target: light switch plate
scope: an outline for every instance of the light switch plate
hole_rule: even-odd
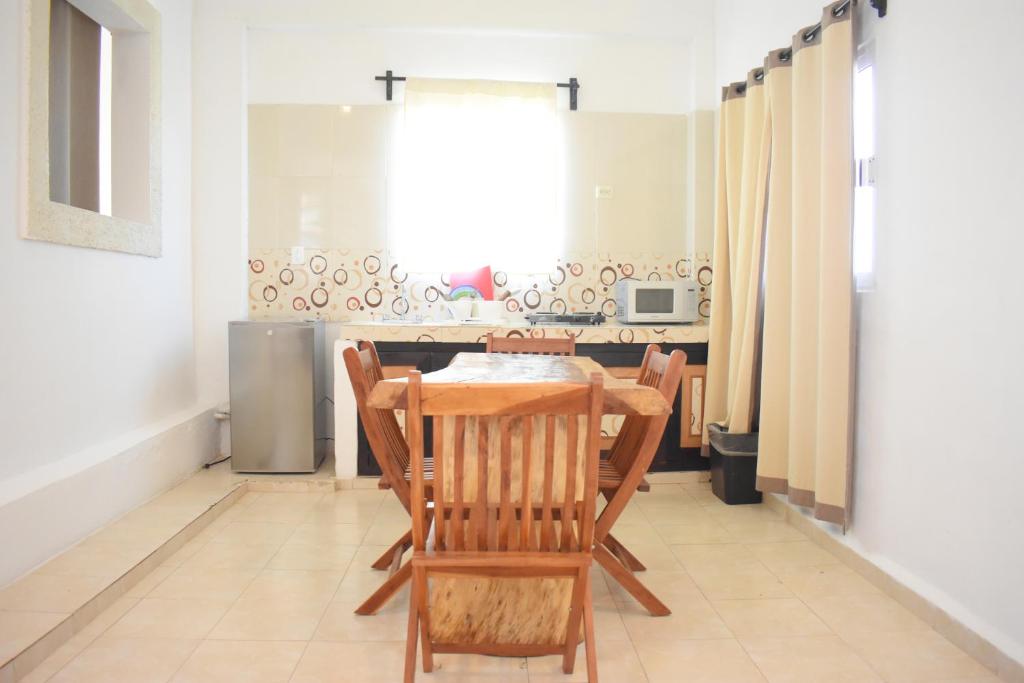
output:
[[[613,199],[613,187],[604,185],[596,185],[595,188],[595,199]]]
[[[304,251],[304,247],[300,246],[295,246],[291,248],[291,252],[290,263],[294,265],[302,264],[305,262]]]

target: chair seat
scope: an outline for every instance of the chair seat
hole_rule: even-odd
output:
[[[602,460],[599,466],[599,478],[598,489],[616,489],[621,486],[623,479],[623,475],[608,461]],[[650,492],[650,483],[643,477],[637,487],[637,491],[646,492]]]

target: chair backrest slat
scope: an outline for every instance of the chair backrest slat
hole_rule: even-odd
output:
[[[445,434],[443,420],[433,420],[433,453],[442,453],[445,446]],[[434,470],[434,481],[437,486],[442,486],[445,481],[445,471],[444,458],[438,458],[433,460]],[[436,533],[443,538],[446,530],[445,522],[446,522],[445,516],[446,510],[442,509],[437,510],[434,517],[435,521]]]
[[[533,450],[532,445],[534,419],[523,419],[522,444],[522,458],[520,504],[531,499],[531,486],[533,467]],[[520,522],[520,531],[519,548],[524,551],[537,550],[533,538],[533,517],[532,510],[522,509],[526,506],[521,505]]]
[[[548,355],[575,356],[575,334],[569,334],[565,337],[544,338],[522,337],[501,337],[489,332],[486,338],[486,353],[506,353]]]

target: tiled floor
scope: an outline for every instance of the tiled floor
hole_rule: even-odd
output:
[[[389,491],[347,490],[330,493],[250,493],[29,675],[26,681],[215,682],[393,682],[402,678],[407,593],[403,593],[375,617],[357,617],[352,611],[386,576],[368,565],[409,526],[407,515]],[[671,617],[651,618],[602,573],[595,585],[599,672],[605,682],[880,681],[996,681],[993,675],[922,622],[762,506],[730,508],[718,502],[702,485],[666,484],[636,497],[614,531],[649,568],[641,577],[673,610]],[[438,655],[435,674],[416,674],[421,681],[571,682],[585,680],[582,647],[575,675],[563,675],[558,657],[528,659]]]

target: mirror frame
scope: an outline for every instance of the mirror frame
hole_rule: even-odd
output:
[[[75,6],[112,31],[127,30],[149,33],[150,66],[149,83],[149,221],[144,223],[106,215],[50,200],[49,99],[49,80],[50,0],[24,0],[22,91],[20,221],[22,238],[155,257],[160,257],[162,249],[161,218],[162,213],[161,154],[161,25],[159,12],[145,0],[72,0]]]

